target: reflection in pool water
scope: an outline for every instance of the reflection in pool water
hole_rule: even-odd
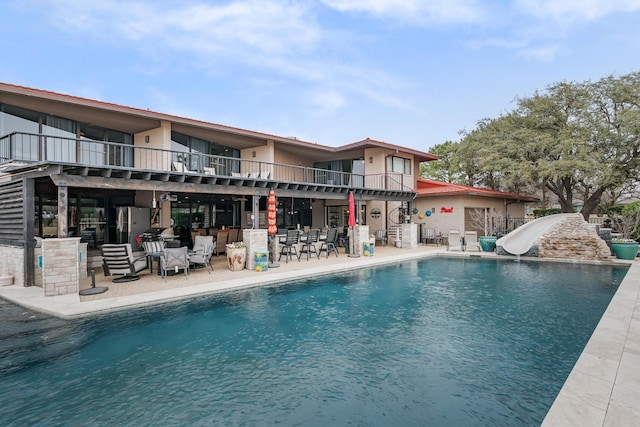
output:
[[[0,344],[0,417],[6,425],[257,425],[278,423],[284,425],[539,425],[626,272],[626,268],[469,259],[429,259],[299,282],[278,287],[260,288],[76,321],[52,319],[5,304],[0,305],[4,327]]]

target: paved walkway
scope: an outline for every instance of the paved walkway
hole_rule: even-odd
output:
[[[228,270],[225,257],[214,258],[214,272],[210,274],[204,269],[194,270],[186,279],[183,274],[167,277],[166,282],[154,273],[143,272],[139,281],[117,284],[111,282],[111,277],[105,278],[99,268],[96,272],[96,286],[109,286],[107,293],[91,296],[72,295],[45,297],[41,288],[12,286],[0,287],[0,297],[33,310],[69,319],[223,292],[231,290],[292,281],[320,275],[432,256],[472,256],[497,257],[493,254],[468,252],[462,253],[447,252],[442,247],[422,246],[411,250],[377,246],[373,257],[350,258],[342,252],[337,258],[333,255],[307,261],[305,257],[298,261],[280,262],[280,267],[261,272],[245,270],[238,272]],[[559,394],[543,423],[543,427],[568,426],[626,426],[637,425],[640,418],[640,352],[640,262],[634,262],[632,266]],[[81,283],[81,289],[89,287],[92,281],[88,278]]]

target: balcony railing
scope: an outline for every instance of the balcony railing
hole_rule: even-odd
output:
[[[403,174],[395,173],[363,175],[294,165],[288,165],[184,151],[175,151],[79,138],[74,138],[15,132],[0,138],[0,162],[16,162],[73,165],[103,168],[117,168],[143,170],[155,172],[170,172],[208,176],[237,177],[305,184],[318,184],[330,186],[340,186],[355,189],[406,191],[413,191],[413,183],[407,181]]]

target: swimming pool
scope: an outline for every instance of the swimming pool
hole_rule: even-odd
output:
[[[626,268],[477,259],[429,259],[299,282],[277,287],[261,288],[77,321],[50,319],[18,310],[17,317],[0,342],[0,418],[10,425],[85,425],[89,424],[130,425],[258,425],[279,423],[283,425],[539,425],[626,272]]]

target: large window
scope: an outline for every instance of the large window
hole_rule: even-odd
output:
[[[400,173],[410,175],[411,173],[411,160],[400,157],[394,156],[389,156],[387,162],[388,172]]]
[[[176,132],[171,132],[171,150],[184,153],[180,159],[189,170],[201,170],[205,167],[216,168],[217,174],[226,175],[231,175],[231,172],[240,172],[240,163],[236,159],[240,159],[240,150],[229,147]]]

